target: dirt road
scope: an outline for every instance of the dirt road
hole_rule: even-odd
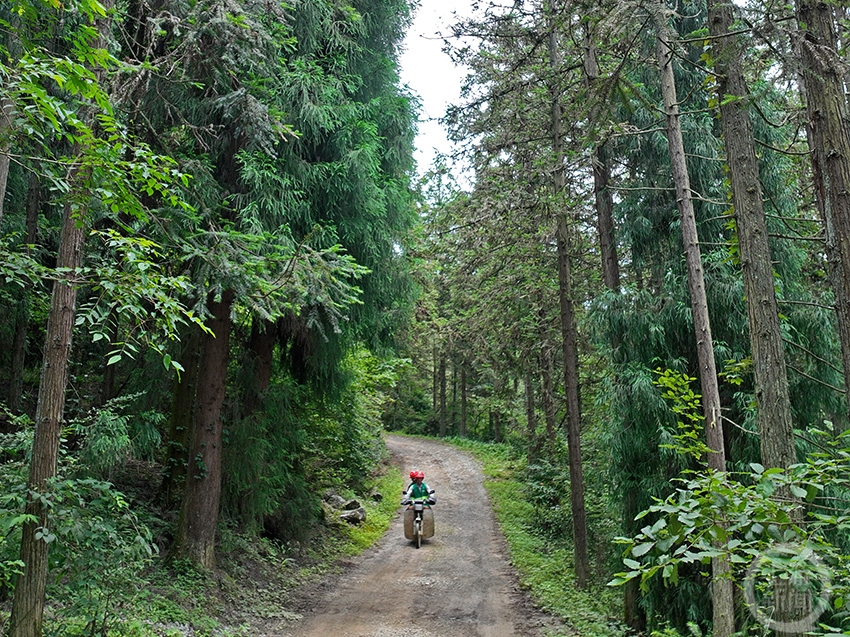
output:
[[[495,524],[479,466],[472,458],[457,449],[435,442],[389,435],[387,443],[395,462],[406,472],[415,467],[425,471],[427,485],[436,490],[435,535],[418,550],[404,537],[401,514],[394,520],[388,532],[376,546],[356,560],[352,567],[327,585],[303,620],[287,629],[285,637],[499,637],[543,635],[541,625],[550,622],[526,601],[506,560],[502,539]],[[400,494],[385,494],[385,497],[400,499]]]

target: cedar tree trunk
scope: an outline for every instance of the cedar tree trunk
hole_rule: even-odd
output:
[[[35,431],[28,483],[28,490],[34,494],[45,494],[48,489],[48,482],[57,472],[59,446],[75,317],[77,289],[74,276],[82,261],[82,250],[86,229],[80,218],[79,210],[69,202],[65,206],[56,268],[67,268],[68,272],[54,282],[46,331],[43,363],[35,419]],[[49,544],[41,537],[49,532],[50,520],[38,497],[29,497],[24,513],[35,516],[37,522],[27,522],[23,527],[20,558],[24,564],[23,571],[16,582],[8,637],[41,637],[48,567]]]
[[[850,374],[850,121],[842,78],[842,69],[846,66],[837,53],[837,40],[832,4],[817,0],[797,0],[796,5],[800,36],[798,46],[807,104],[809,142],[816,199],[825,222],[826,250],[830,265],[830,275],[834,295],[846,388],[850,386],[847,379]],[[767,450],[782,462],[795,461],[778,446]],[[850,391],[845,396],[850,400]]]
[[[672,62],[672,47],[668,36],[664,0],[658,0],[654,12],[658,36],[657,49],[664,109],[666,117],[668,144],[682,230],[699,365],[706,439],[709,448],[708,461],[709,467],[721,473],[726,470],[725,453],[719,392],[701,256],[680,122]],[[734,588],[726,558],[713,558],[712,563],[712,593],[714,632],[718,637],[729,637],[734,631]]]
[[[565,213],[559,213],[557,225],[557,251],[559,300],[562,336],[564,382],[567,412],[567,434],[569,463],[576,585],[582,589],[588,585],[590,570],[587,543],[586,518],[580,436],[580,410],[576,321],[573,298],[570,256],[568,250],[568,227]],[[556,196],[562,193],[566,183],[563,167],[563,143],[561,98],[560,91],[554,84],[550,87],[552,95],[551,125],[552,131],[553,155],[557,167],[554,173],[554,191]],[[550,69],[554,75],[559,70],[560,60],[554,26],[549,27],[549,55]]]
[[[554,456],[556,443],[556,418],[553,395],[552,368],[553,370],[551,347],[545,342],[541,351],[541,368],[542,386],[541,397],[543,408],[549,450],[548,455],[551,460]]]
[[[445,437],[447,432],[447,415],[446,392],[447,388],[446,369],[446,362],[445,355],[441,353],[439,361],[439,433],[440,437]]]
[[[222,418],[221,409],[225,395],[231,325],[231,313],[234,297],[233,290],[226,290],[220,300],[209,299],[207,304],[212,316],[208,326],[214,335],[204,334],[200,362],[200,375],[196,397],[195,412],[190,447],[185,491],[175,541],[173,556],[179,559],[186,559],[207,569],[212,569],[215,564],[215,537],[221,496],[222,440]]]
[[[5,97],[0,100],[0,222],[2,222],[4,210],[4,203],[10,166],[10,157],[11,143],[9,136],[12,131],[12,116],[14,105]]]
[[[524,386],[526,402],[527,436],[527,453],[529,465],[535,461],[537,452],[536,446],[537,415],[536,417],[535,399],[532,374],[530,364],[524,376]]]
[[[274,349],[278,339],[277,326],[274,322],[256,319],[253,324],[248,344],[248,351],[250,351],[253,374],[250,380],[252,385],[246,389],[241,416],[243,418],[250,417],[259,407],[270,385],[273,363]]]
[[[467,377],[466,366],[464,363],[461,368],[461,413],[459,433],[460,437],[466,437],[467,433]]]
[[[24,292],[24,298],[16,314],[15,332],[13,341],[12,360],[9,393],[9,410],[17,414],[21,408],[21,402],[23,391],[23,378],[26,360],[26,352],[31,291],[28,287]],[[25,242],[27,246],[33,245],[37,241],[38,219],[40,204],[40,181],[37,173],[33,170],[29,175],[28,193],[26,205],[26,233]],[[27,254],[31,250],[27,247]]]
[[[178,493],[185,482],[186,470],[188,463],[189,434],[192,429],[192,423],[198,380],[202,330],[195,325],[188,325],[188,332],[181,349],[180,362],[184,369],[183,373],[175,380],[172,392],[172,402],[167,441],[168,456],[163,477],[160,499],[164,508],[171,510],[176,506]]]
[[[597,215],[597,226],[602,264],[603,280],[606,288],[615,292],[619,290],[620,278],[613,217],[613,193],[609,187],[610,179],[610,167],[607,152],[603,141],[595,146],[591,159],[594,183],[595,208]],[[585,32],[584,61],[584,68],[587,86],[591,89],[599,76],[599,69],[595,45],[593,44],[590,28]],[[594,107],[590,114],[590,120],[596,120],[600,108]]]
[[[439,395],[439,374],[438,370],[439,364],[438,351],[436,345],[432,345],[432,409],[435,413],[437,410]]]
[[[63,211],[56,266],[64,271],[53,284],[46,329],[43,362],[35,416],[35,429],[28,482],[29,497],[24,511],[38,521],[25,523],[22,532],[20,558],[24,565],[23,572],[16,580],[8,637],[41,637],[49,565],[48,561],[49,545],[42,537],[50,532],[50,521],[38,495],[47,493],[49,480],[57,474],[59,448],[76,310],[77,290],[75,276],[82,263],[82,253],[86,231],[87,211],[73,202],[84,198],[69,195]],[[77,166],[71,168],[69,178],[71,188],[84,196],[91,175]],[[107,19],[98,22],[98,39],[91,43],[93,49],[103,48],[106,43],[105,35],[110,24]],[[80,117],[90,121],[96,131],[93,113],[83,112]],[[112,9],[112,0],[105,0],[102,4],[107,16]],[[102,71],[95,71],[97,81],[102,81]],[[82,149],[76,148],[74,156],[79,155]]]
[[[754,138],[748,111],[749,94],[741,68],[742,45],[737,36],[720,37],[731,32],[733,22],[732,5],[712,0],[709,4],[709,23],[711,35],[715,37],[714,46],[722,127],[731,181],[749,324],[762,459],[766,467],[786,468],[796,462],[796,458],[787,375],[774,283],[774,278]]]

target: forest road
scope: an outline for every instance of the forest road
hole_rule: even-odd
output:
[[[401,509],[383,538],[371,549],[355,559],[346,571],[328,581],[312,596],[301,620],[285,629],[281,637],[533,637],[543,634],[543,626],[555,623],[531,604],[519,589],[516,578],[507,560],[504,541],[498,530],[483,483],[482,471],[477,461],[458,449],[438,442],[389,435],[386,440],[394,462],[402,468],[405,476],[412,467],[423,470],[429,487],[436,490],[435,534],[418,549],[404,537]],[[401,499],[401,491],[383,496]]]

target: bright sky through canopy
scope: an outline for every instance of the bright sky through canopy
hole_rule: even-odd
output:
[[[452,148],[444,129],[437,120],[445,115],[446,107],[458,101],[461,81],[465,74],[465,69],[456,67],[442,49],[443,43],[437,33],[448,33],[448,25],[455,21],[457,15],[464,17],[469,11],[468,2],[447,0],[422,0],[422,4],[416,11],[414,22],[407,34],[401,59],[401,80],[422,100],[415,155],[420,175],[428,170],[437,152],[448,154]]]

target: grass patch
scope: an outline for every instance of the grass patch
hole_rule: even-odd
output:
[[[533,600],[546,611],[561,618],[573,626],[580,635],[591,637],[614,637],[624,634],[624,629],[615,618],[620,615],[621,595],[619,589],[611,589],[603,585],[593,584],[586,590],[577,589],[575,583],[572,546],[568,543],[554,544],[534,533],[535,516],[533,506],[526,497],[525,486],[517,476],[524,467],[525,459],[518,457],[508,445],[473,441],[467,439],[451,438],[444,441],[469,452],[481,462],[485,477],[484,485],[491,499],[495,514],[507,543],[512,564],[519,575],[521,585],[528,590]]]
[[[390,466],[383,475],[379,476],[375,481],[373,487],[377,492],[383,494],[383,498],[378,501],[370,498],[366,501],[361,501],[367,513],[365,522],[359,526],[344,524],[343,531],[347,541],[341,548],[344,554],[351,555],[358,554],[371,546],[384,535],[398,508],[398,500],[394,494],[400,494],[403,488],[403,477],[401,472],[396,466]]]

